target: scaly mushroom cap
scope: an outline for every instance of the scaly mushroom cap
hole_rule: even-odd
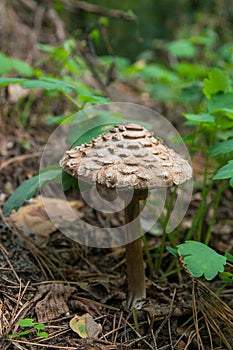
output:
[[[192,169],[188,162],[173,150],[164,145],[160,139],[155,139],[152,133],[142,126],[134,123],[129,123],[116,126],[108,132],[99,136],[95,139],[92,139],[91,143],[76,147],[74,149],[68,150],[60,162],[60,166],[68,173],[74,177],[91,184],[95,183],[111,188],[125,189],[131,187],[138,189],[151,189],[157,187],[166,187],[181,184],[192,177]]]

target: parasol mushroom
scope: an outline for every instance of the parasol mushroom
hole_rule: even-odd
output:
[[[130,202],[125,206],[125,224],[127,224],[126,260],[128,283],[128,306],[140,307],[140,301],[146,297],[145,276],[141,237],[140,218],[139,219],[140,209],[139,203],[141,199],[146,199],[148,194],[148,190],[159,187],[168,187],[181,184],[192,177],[192,170],[187,160],[184,159],[172,149],[169,148],[159,139],[154,138],[153,133],[149,131],[141,125],[133,123],[119,124],[109,131],[91,140],[90,144],[85,144],[68,150],[61,160],[60,165],[67,173],[87,183],[100,186],[108,191],[115,189],[127,194],[129,190],[133,191],[133,196]]]

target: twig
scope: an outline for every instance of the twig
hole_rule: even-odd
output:
[[[115,9],[111,9],[101,6],[94,4],[88,3],[84,1],[76,0],[73,1],[69,0],[70,1],[63,0],[62,2],[68,7],[76,8],[89,12],[108,17],[110,17],[118,19],[123,19],[129,21],[135,21],[137,17],[132,13],[128,13],[121,10]]]
[[[11,342],[16,346],[17,342],[19,344],[32,345],[42,347],[40,346],[45,346],[45,345],[40,343],[35,342],[23,341],[19,340],[15,340]],[[64,346],[60,346],[59,344],[59,349],[73,350],[77,350],[77,347]],[[46,344],[46,349],[47,348],[54,349],[58,349],[58,345],[52,345]]]
[[[8,253],[2,245],[1,243],[0,246],[0,250],[4,256],[7,262],[16,278],[19,283],[21,283],[20,279],[15,270],[8,257]]]
[[[0,170],[1,170],[6,167],[13,163],[24,161],[24,160],[32,158],[41,156],[42,152],[36,152],[29,154],[21,155],[11,158],[4,162],[0,165]]]

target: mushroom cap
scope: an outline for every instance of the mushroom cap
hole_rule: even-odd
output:
[[[67,151],[60,162],[60,166],[68,173],[74,177],[91,184],[95,183],[110,188],[116,188],[124,190],[128,188],[143,189],[150,189],[158,187],[167,187],[181,184],[192,177],[192,168],[188,162],[172,149],[168,148],[160,139],[155,139],[152,133],[142,126],[134,123],[119,124],[109,131],[91,140],[90,144],[83,144]]]

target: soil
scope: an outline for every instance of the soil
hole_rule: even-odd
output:
[[[88,247],[76,243],[55,229],[40,233],[24,230],[11,218],[4,217],[1,211],[0,224],[0,341],[1,349],[42,349],[128,350],[151,349],[157,350],[178,349],[233,349],[233,315],[232,284],[226,284],[218,277],[209,282],[192,279],[182,267],[182,263],[168,252],[164,252],[161,270],[156,274],[150,270],[146,255],[145,260],[147,297],[140,311],[129,309],[126,304],[127,294],[127,286],[124,247],[104,249]],[[24,180],[33,176],[38,172],[40,155],[44,145],[53,129],[45,124],[46,114],[41,102],[32,106],[30,118],[24,127],[18,122],[18,105],[9,101],[9,91],[5,87],[1,92],[0,100],[3,113],[0,135],[1,143],[0,203],[2,207],[9,196]],[[210,246],[222,254],[231,250],[233,246],[232,230],[233,218],[232,210],[233,194],[232,190],[227,190],[222,199],[211,237]],[[115,99],[121,100],[121,96],[128,94],[130,100],[136,101],[162,111],[164,106],[155,106],[150,99],[145,100],[128,86],[122,83],[114,85]],[[201,188],[194,191],[189,209],[180,227],[181,232],[178,243],[183,241],[185,234],[192,223],[193,216],[200,203]],[[18,325],[17,321],[30,318],[37,324],[44,324],[49,337],[38,336],[37,331],[33,326],[26,328]],[[201,182],[205,158],[200,154],[193,159],[193,167],[197,183]],[[161,244],[161,237],[148,233],[146,237],[152,260],[156,259],[156,248]],[[98,226],[101,218],[83,204],[78,209],[81,215]],[[69,104],[54,104],[50,109],[50,113],[59,114],[69,109]],[[83,339],[77,331],[77,322],[85,323],[87,334]],[[28,24],[17,16],[17,28],[24,23],[23,29],[28,37]],[[211,211],[203,224],[203,232],[211,216]],[[37,96],[36,101],[48,102],[41,96]],[[31,53],[31,57],[37,54],[27,46],[27,51]],[[47,219],[42,212],[42,222],[47,224]],[[28,329],[28,335],[19,333]],[[33,32],[29,38],[34,40]],[[69,193],[70,198],[74,199],[73,194]],[[173,273],[164,274],[173,269]],[[25,203],[25,209],[30,203]]]

